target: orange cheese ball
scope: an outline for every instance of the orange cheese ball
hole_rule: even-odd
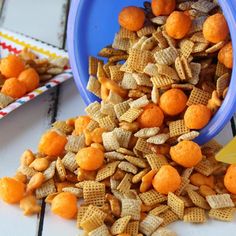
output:
[[[39,152],[49,156],[60,156],[64,151],[65,146],[67,142],[67,140],[66,136],[59,134],[55,131],[47,131],[41,138],[38,147]]]
[[[20,98],[26,94],[26,88],[24,84],[25,83],[20,82],[17,78],[8,78],[4,83],[1,91],[2,93],[15,99],[16,99]]]
[[[75,124],[75,135],[81,135],[86,128],[89,123],[91,120],[92,119],[88,116],[79,116],[75,121],[74,126]]]
[[[67,192],[62,192],[57,195],[57,196],[53,198],[51,207],[51,211],[55,214],[63,218],[67,219],[71,219],[75,217],[77,212],[77,199],[75,195],[71,193]]]
[[[232,42],[227,43],[223,48],[222,47],[218,54],[218,60],[228,68],[231,69],[233,68],[233,53]]]
[[[229,29],[225,18],[223,14],[219,13],[217,13],[213,15],[208,17],[204,23],[203,26],[203,34],[205,39],[212,43],[217,43],[226,39],[229,33]]]
[[[123,27],[131,31],[136,31],[140,30],[143,26],[145,21],[145,14],[143,10],[141,8],[133,6],[131,6],[123,8],[119,15],[119,24]]]
[[[179,89],[170,89],[161,95],[160,100],[160,106],[163,111],[168,115],[173,116],[180,114],[185,109],[188,98],[187,97],[183,91]]]
[[[18,80],[22,82],[25,85],[27,93],[28,92],[30,92],[36,89],[39,85],[39,81],[40,81],[38,73],[32,68],[29,68],[27,69],[22,72],[21,73],[18,78]]]
[[[10,204],[19,203],[22,198],[24,197],[25,189],[25,185],[21,182],[13,178],[5,177],[4,177],[0,179],[0,198],[5,202]]]
[[[104,160],[104,152],[97,148],[91,147],[85,147],[87,148],[83,148],[77,153],[76,158],[77,163],[79,166],[81,168],[88,171],[91,171],[99,169],[103,164]]]
[[[196,104],[198,105],[193,105],[189,106],[184,115],[184,120],[186,127],[188,127],[190,129],[201,129],[205,127],[208,123],[210,121],[211,115],[211,111],[207,106],[200,104]]]
[[[1,58],[0,69],[1,73],[7,78],[14,77],[18,77],[20,73],[24,70],[25,66],[23,60],[18,56],[14,55],[10,55],[6,57],[2,59]]]
[[[224,179],[224,184],[227,190],[231,193],[236,195],[236,164],[231,164],[233,165],[230,165],[226,172]]]
[[[154,189],[158,192],[162,194],[167,194],[170,192],[175,192],[180,186],[181,182],[181,178],[177,170],[173,167],[169,165],[163,165],[157,173],[154,178],[152,182]]]
[[[144,110],[140,116],[139,116],[137,120],[140,126],[140,128],[144,128],[159,127],[163,124],[164,116],[163,112],[162,111],[159,106],[158,106],[154,104],[149,104],[143,108]]]
[[[166,15],[170,15],[174,10],[176,6],[176,1],[174,0],[152,0],[151,5],[152,11],[155,16]]]
[[[196,166],[202,159],[202,154],[201,149],[198,144],[192,141],[181,141],[176,145],[171,147],[170,150],[170,155],[173,161],[184,167],[189,168]]]
[[[192,20],[191,19],[188,15],[183,12],[179,11],[173,11],[167,19],[166,24],[166,31],[169,36],[175,39],[181,39],[185,37],[188,33],[190,30],[192,24]]]

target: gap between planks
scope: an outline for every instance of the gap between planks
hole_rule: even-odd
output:
[[[57,118],[58,111],[58,107],[60,94],[60,85],[58,85],[51,94],[51,104],[48,111],[48,116],[51,117],[49,126],[55,122]],[[62,17],[64,18],[64,31],[62,43],[61,48],[66,49],[66,36],[67,24],[70,6],[71,1],[69,0],[68,0],[66,4],[63,6],[65,13]],[[43,198],[41,206],[41,211],[39,216],[38,229],[37,236],[43,236],[43,230],[45,215],[46,204],[44,200]]]

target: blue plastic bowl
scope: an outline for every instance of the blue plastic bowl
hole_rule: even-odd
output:
[[[142,6],[143,0],[73,0],[71,5],[68,23],[67,37],[68,39],[68,50],[75,81],[79,91],[85,103],[88,104],[98,99],[86,89],[87,82],[89,77],[88,72],[88,57],[92,55],[97,57],[97,53],[106,45],[110,45],[113,40],[114,35],[119,29],[118,20],[118,15],[122,8],[129,5]],[[236,109],[236,70],[234,69],[232,75],[231,82],[228,93],[221,107],[206,127],[202,129],[199,136],[195,141],[201,144],[203,144],[210,140],[220,132],[232,117]],[[234,55],[236,55],[236,0],[218,0],[227,19],[231,34],[234,51]],[[234,67],[236,69],[236,58],[234,61]]]

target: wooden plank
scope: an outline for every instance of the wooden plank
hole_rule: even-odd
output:
[[[69,118],[84,114],[85,105],[80,96],[76,86],[74,80],[71,80],[64,83],[58,88],[57,92],[58,98],[57,96],[58,101],[54,109],[54,113],[56,120],[65,120]],[[52,214],[50,210],[50,206],[46,205],[45,209],[44,220],[42,228],[38,235],[48,236],[53,235],[65,235],[65,231],[69,235],[78,235],[78,230],[76,227],[75,221],[67,221],[59,218]],[[66,38],[64,45],[66,50]],[[79,231],[81,233],[83,231]]]
[[[38,97],[29,103],[16,110],[0,121],[0,160],[1,158],[0,173],[1,176],[13,176],[19,164],[19,160],[20,156],[25,149],[30,148],[36,151],[39,139],[41,135],[47,128],[50,120],[48,117],[48,109],[50,102],[50,91],[45,94]],[[38,216],[24,217],[18,206],[10,206],[0,201],[0,220],[1,218],[0,229],[1,235],[7,235],[11,236],[20,235],[35,235],[38,227]]]
[[[56,107],[56,103],[58,95],[58,89],[54,88],[33,101],[25,105],[11,114],[0,122],[0,154],[2,162],[0,168],[1,176],[9,175],[13,175],[19,163],[19,157],[23,150],[27,148],[31,148],[36,151],[39,139],[42,134],[50,125],[55,116]],[[1,25],[12,30],[17,31],[62,48],[64,42],[65,16],[65,12],[67,0],[54,0],[48,1],[44,0],[38,1],[23,0],[19,1],[15,0],[8,0],[4,6],[3,10],[3,14],[1,18]],[[0,218],[5,220],[0,223],[1,234],[10,236],[21,235],[38,235],[38,228],[42,230],[43,216],[23,217],[21,212],[17,206],[9,206],[1,202],[0,205]]]
[[[64,38],[64,30],[66,21],[65,12],[67,8],[67,0],[42,0],[38,1],[26,0],[6,0],[5,3],[3,15],[1,25],[6,28],[17,31],[46,42],[55,46],[62,47],[63,42]]]
[[[80,115],[84,115],[86,106],[81,97],[79,93],[75,83],[74,80],[69,80],[71,81],[67,81],[61,86],[60,93],[59,102],[57,118],[58,120],[62,120],[66,119]]]

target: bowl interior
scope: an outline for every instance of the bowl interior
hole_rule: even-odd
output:
[[[98,100],[98,98],[88,91],[86,90],[87,82],[89,77],[88,72],[88,56],[97,56],[97,53],[104,47],[111,44],[115,34],[119,30],[118,15],[122,8],[131,5],[142,6],[143,1],[137,0],[124,0],[120,1],[114,0],[95,0],[91,1],[85,0],[73,0],[71,6],[68,24],[68,47],[72,69],[77,86],[82,97],[85,103],[88,104],[94,101]],[[235,70],[233,70],[230,88],[224,102],[218,112],[214,116],[210,122],[201,132],[199,136],[196,140],[199,144],[203,144],[211,139],[220,132],[233,115],[233,114],[236,109],[236,96],[235,89],[236,79]],[[231,34],[234,50],[234,55],[236,55],[236,36],[235,32],[236,26],[236,2],[229,0],[218,0],[227,19]],[[234,60],[234,67],[236,64],[236,60]]]

